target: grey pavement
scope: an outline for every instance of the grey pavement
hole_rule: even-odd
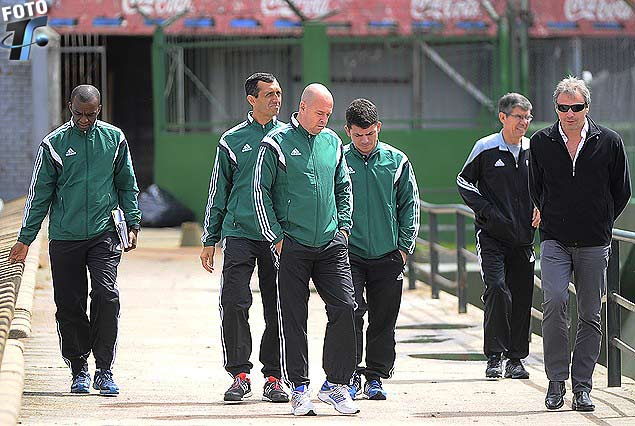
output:
[[[482,312],[470,305],[467,314],[458,315],[456,298],[443,293],[438,301],[431,299],[429,287],[422,285],[415,291],[405,290],[397,330],[397,359],[394,377],[384,382],[389,396],[387,401],[357,401],[361,411],[357,416],[342,416],[316,398],[317,390],[324,379],[321,363],[322,340],[326,321],[323,302],[315,292],[311,293],[309,321],[310,376],[318,417],[292,417],[289,404],[273,404],[260,401],[263,383],[257,351],[263,325],[259,294],[255,290],[251,318],[254,345],[252,380],[254,396],[243,403],[226,404],[221,400],[232,379],[223,371],[218,305],[221,258],[217,256],[215,274],[206,273],[200,266],[197,248],[178,248],[178,230],[142,230],[140,247],[134,252],[125,255],[119,273],[122,308],[117,356],[114,371],[122,395],[114,398],[102,397],[93,392],[86,396],[69,395],[70,373],[61,359],[54,318],[50,272],[45,268],[40,270],[35,294],[32,337],[25,341],[26,376],[20,421],[23,425],[79,424],[86,425],[149,425],[262,424],[267,421],[283,424],[317,423],[326,424],[394,424],[398,423],[472,425],[476,424],[525,425],[549,424],[570,425],[635,425],[635,383],[625,378],[622,388],[607,388],[605,369],[598,366],[594,379],[595,388],[592,394],[597,407],[595,413],[585,414],[571,411],[571,392],[569,383],[565,406],[556,412],[548,412],[544,406],[544,394],[547,382],[542,365],[541,339],[534,335],[527,364],[530,380],[484,379],[485,362],[481,359],[482,333]]]

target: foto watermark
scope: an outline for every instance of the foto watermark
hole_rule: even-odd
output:
[[[10,49],[9,59],[17,61],[25,61],[29,60],[31,45],[36,44],[42,48],[48,44],[48,37],[44,34],[35,35],[35,29],[47,26],[48,19],[46,15],[48,8],[46,1],[42,0],[38,0],[0,8],[3,21],[5,22],[12,21],[6,24],[6,30],[8,34],[0,41],[0,48]],[[6,41],[12,37],[11,44]]]

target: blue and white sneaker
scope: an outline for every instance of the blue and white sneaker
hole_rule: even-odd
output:
[[[111,370],[101,369],[97,369],[95,373],[93,385],[93,389],[99,390],[100,394],[106,396],[115,396],[119,394],[119,389],[113,379],[113,375]]]
[[[351,399],[355,400],[357,395],[358,395],[362,393],[362,389],[361,376],[356,372],[358,371],[354,372],[349,383],[348,388]]]
[[[387,394],[382,387],[382,383],[380,379],[372,379],[365,382],[364,388],[364,394],[371,400],[386,400]]]
[[[323,402],[331,405],[339,412],[343,414],[356,414],[360,411],[354,403],[349,392],[349,388],[348,385],[336,384],[332,384],[327,381],[325,381],[318,394],[318,398]]]
[[[316,411],[311,399],[310,393],[307,385],[302,385],[295,388],[292,393],[291,399],[292,411],[293,415],[298,416],[316,416]]]
[[[90,383],[91,379],[90,374],[86,371],[81,371],[73,377],[71,387],[71,393],[80,394],[88,394],[90,391]]]

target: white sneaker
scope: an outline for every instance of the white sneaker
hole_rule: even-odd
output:
[[[293,390],[291,398],[292,411],[293,415],[300,416],[316,416],[316,411],[311,399],[310,393],[306,385],[303,385]]]
[[[329,384],[326,380],[318,393],[318,398],[323,402],[331,405],[339,412],[343,414],[356,414],[360,411],[354,403],[350,395],[347,385],[337,384]]]

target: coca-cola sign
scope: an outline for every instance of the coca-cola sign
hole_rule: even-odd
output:
[[[564,15],[568,21],[577,21],[583,19],[593,21],[609,22],[620,21],[625,21],[633,18],[633,11],[624,0],[566,0],[564,6]]]
[[[481,8],[479,0],[411,0],[411,15],[413,19],[420,20],[435,20],[439,21],[450,20],[464,20],[477,19],[482,16]]]
[[[135,14],[139,11],[149,16],[167,16],[179,14],[185,11],[194,12],[195,10],[193,0],[121,0],[121,6],[123,13],[128,15]]]
[[[298,16],[295,14],[284,0],[260,0],[262,14],[266,17],[273,17],[294,18]],[[326,14],[330,9],[329,0],[294,0],[293,3],[305,16],[312,18]]]

